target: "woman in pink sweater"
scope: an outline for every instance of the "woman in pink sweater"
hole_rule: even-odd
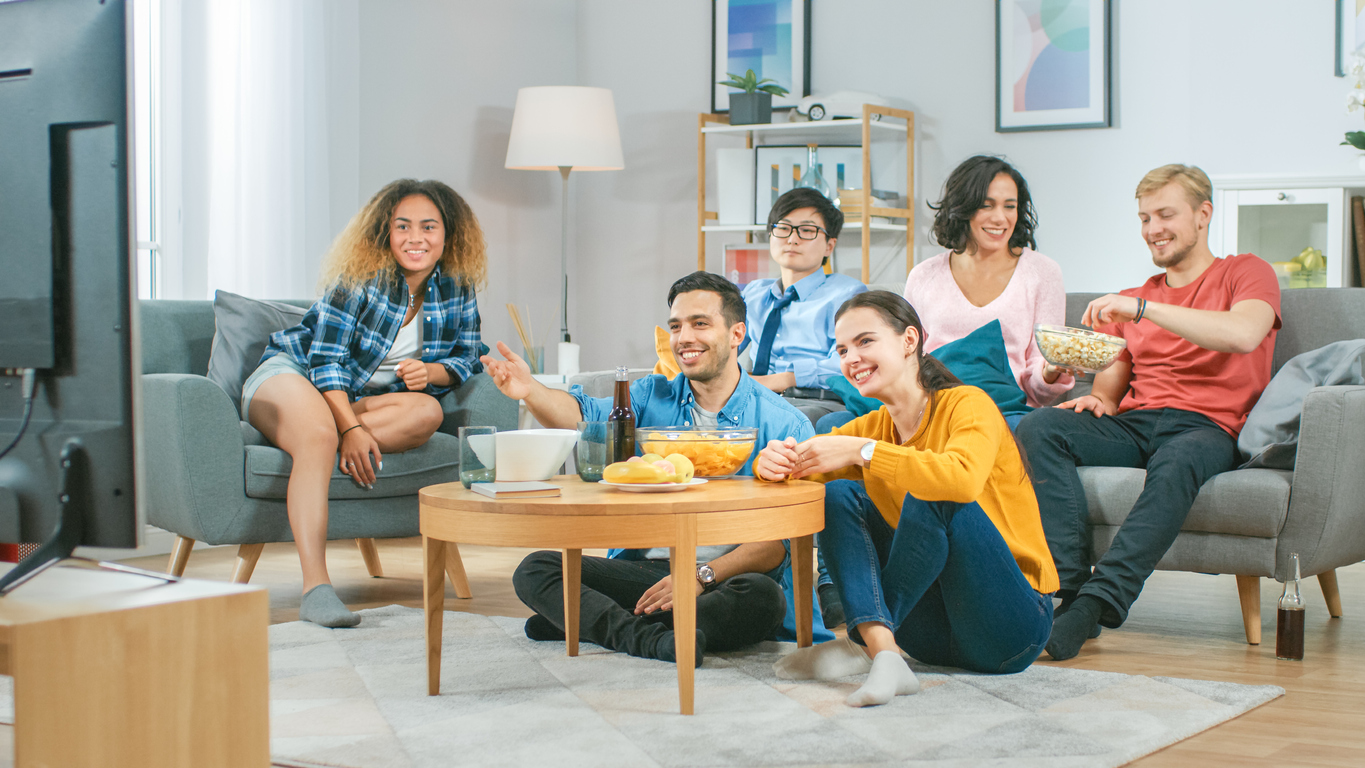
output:
[[[933,232],[937,242],[950,249],[917,265],[908,276],[904,296],[917,309],[926,329],[925,351],[931,353],[940,346],[962,338],[991,321],[999,319],[1011,370],[1031,407],[1047,406],[1074,385],[1074,376],[1045,362],[1034,340],[1033,329],[1036,323],[1064,324],[1065,294],[1061,270],[1055,262],[1035,250],[1034,229],[1038,226],[1026,182],[1018,171],[998,157],[976,156],[961,163],[948,177],[943,198],[937,206]]]

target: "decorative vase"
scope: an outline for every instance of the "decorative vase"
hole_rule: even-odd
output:
[[[764,92],[734,93],[729,95],[731,123],[733,125],[764,124],[770,123],[772,114],[772,94]]]
[[[831,200],[835,199],[834,191],[821,172],[821,167],[818,155],[818,148],[816,144],[808,144],[808,158],[807,167],[805,172],[795,186],[814,189]]]

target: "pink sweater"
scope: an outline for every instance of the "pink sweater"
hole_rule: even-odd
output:
[[[1025,247],[1008,285],[1000,295],[984,307],[976,307],[966,299],[951,273],[948,251],[917,265],[909,274],[904,295],[917,311],[926,330],[925,352],[930,352],[947,343],[960,339],[994,319],[1000,321],[1010,367],[1029,404],[1037,408],[1049,404],[1074,385],[1074,377],[1064,373],[1051,385],[1043,379],[1044,360],[1034,340],[1033,327],[1039,323],[1063,325],[1065,318],[1065,294],[1060,266],[1045,256]]]

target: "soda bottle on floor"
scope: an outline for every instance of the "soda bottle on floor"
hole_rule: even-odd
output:
[[[1276,659],[1293,660],[1302,660],[1304,655],[1304,630],[1305,606],[1300,590],[1300,565],[1297,553],[1291,553],[1290,558],[1291,579],[1286,581],[1283,593],[1278,604],[1276,652]]]

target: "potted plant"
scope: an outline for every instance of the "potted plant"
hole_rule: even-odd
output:
[[[772,104],[772,95],[785,96],[789,92],[770,78],[759,79],[753,70],[749,69],[744,76],[727,73],[728,80],[719,82],[721,85],[737,89],[742,92],[730,94],[731,125],[761,124],[771,122]]]

